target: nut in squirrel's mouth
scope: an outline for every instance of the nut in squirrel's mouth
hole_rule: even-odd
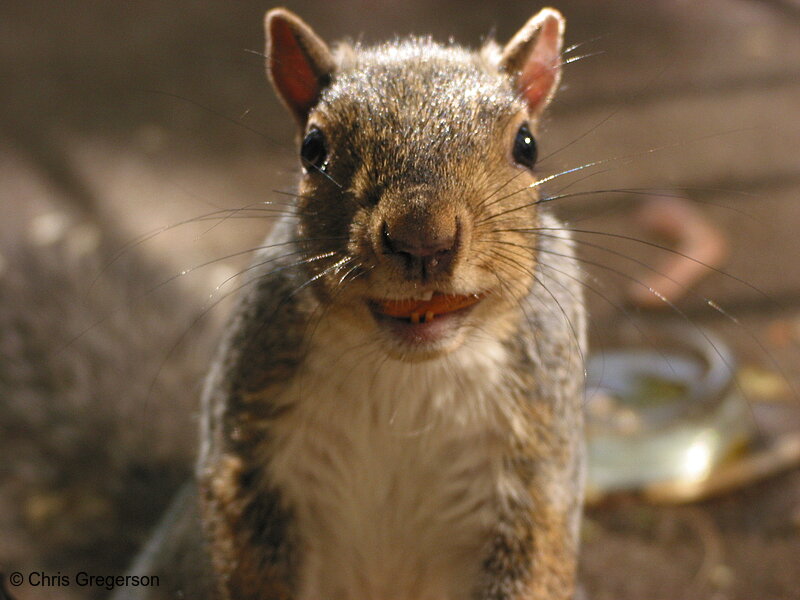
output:
[[[449,316],[455,313],[466,311],[484,299],[487,293],[480,293],[464,295],[445,294],[436,292],[429,292],[426,299],[409,298],[400,300],[386,299],[380,300],[374,299],[369,301],[373,313],[378,317],[386,318],[415,325],[430,324],[439,317]]]

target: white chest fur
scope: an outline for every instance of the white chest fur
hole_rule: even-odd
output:
[[[500,344],[484,340],[470,344],[441,359],[411,365],[386,358],[371,343],[348,340],[353,350],[342,351],[342,333],[322,326],[315,336],[318,340],[300,376],[281,398],[297,407],[273,434],[275,442],[269,461],[272,476],[294,508],[303,545],[300,586],[302,600],[440,600],[470,597],[497,512],[500,453],[504,417],[498,407],[498,393],[504,386],[506,353]]]

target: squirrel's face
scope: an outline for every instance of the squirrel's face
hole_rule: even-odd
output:
[[[537,120],[557,84],[563,22],[556,11],[547,10],[534,17],[503,50],[491,43],[479,53],[438,45],[426,39],[407,40],[367,49],[340,47],[334,56],[302,21],[280,9],[268,14],[270,74],[276,87],[302,127],[301,157],[303,169],[298,206],[300,247],[309,254],[308,274],[328,312],[375,336],[387,354],[407,360],[423,360],[454,350],[472,335],[505,339],[524,315],[521,306],[535,280],[537,253],[530,234],[538,225],[535,133]]]

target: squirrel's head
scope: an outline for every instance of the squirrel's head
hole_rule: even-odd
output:
[[[472,334],[506,337],[522,316],[521,304],[534,283],[537,254],[532,233],[538,224],[538,185],[535,171],[537,122],[559,83],[564,20],[555,9],[542,9],[503,47],[491,42],[475,53],[454,45],[442,46],[426,38],[405,39],[367,48],[343,44],[332,51],[302,20],[284,9],[274,9],[266,15],[268,76],[300,128],[300,156],[303,167],[298,206],[300,239],[305,251],[323,258],[306,263],[320,298],[339,314],[352,316],[354,326],[374,332],[390,355],[416,361],[451,351]]]

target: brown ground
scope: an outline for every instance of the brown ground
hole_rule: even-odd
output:
[[[574,54],[590,56],[566,67],[565,82],[542,136],[543,172],[555,172],[591,161],[610,159],[594,177],[569,179],[570,191],[621,190],[575,197],[558,207],[578,228],[640,236],[630,217],[647,196],[662,193],[687,196],[730,237],[731,255],[725,269],[750,285],[714,272],[680,306],[692,320],[718,331],[734,348],[742,364],[765,369],[774,381],[775,361],[800,389],[800,267],[800,207],[800,5],[795,0],[605,1],[571,0],[555,3],[568,18],[568,42],[584,44]],[[113,2],[6,2],[0,10],[0,204],[18,219],[17,234],[36,230],[32,216],[66,205],[127,237],[223,206],[232,207],[275,196],[270,189],[288,189],[294,167],[292,128],[264,82],[261,58],[244,50],[260,51],[263,2]],[[653,507],[635,499],[618,500],[588,511],[581,573],[593,599],[791,600],[800,597],[800,471],[795,470],[747,489],[687,507]],[[366,42],[412,31],[474,43],[494,27],[499,38],[509,37],[538,7],[536,3],[445,0],[437,3],[348,0],[336,3],[307,0],[287,3],[329,39],[362,33]],[[257,244],[259,225],[240,222],[216,227],[177,228],[140,247],[170,272]],[[46,569],[102,566],[109,572],[121,572],[125,553],[109,545],[82,551],[80,561],[16,539],[7,546],[0,531],[0,571],[34,565],[36,552],[47,555]],[[629,281],[601,268],[589,268],[602,297],[590,291],[594,343],[599,347],[623,316],[617,300]],[[751,397],[758,414],[767,414],[763,429],[800,427],[800,407],[788,389]],[[580,238],[627,253],[650,265],[658,264],[659,251],[588,233]],[[204,294],[243,262],[234,260],[194,276],[187,284]],[[645,268],[587,247],[585,257],[642,278]],[[78,590],[22,588],[15,591],[20,599],[80,597]],[[738,315],[738,326],[703,305],[702,298],[709,297]],[[13,459],[2,467],[11,478],[20,477]],[[765,342],[766,355],[752,342],[751,331]],[[139,513],[141,532],[154,507]],[[0,440],[2,452],[15,452],[14,446]]]

